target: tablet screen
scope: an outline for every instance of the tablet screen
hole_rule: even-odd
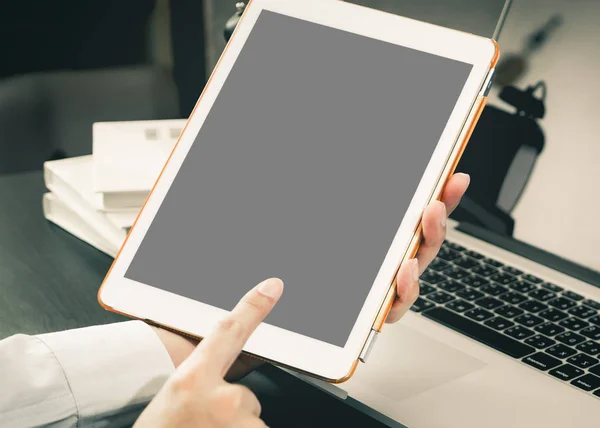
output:
[[[285,282],[285,293],[265,322],[273,325],[341,347],[345,345],[392,241],[471,70],[472,65],[263,10],[125,274],[126,278],[228,310],[255,284],[276,275]]]

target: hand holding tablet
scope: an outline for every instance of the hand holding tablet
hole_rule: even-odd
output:
[[[424,236],[420,258],[427,260],[439,244],[427,238],[433,227],[422,214],[431,201],[443,199],[449,180],[483,107],[498,54],[494,41],[334,0],[253,0],[248,7],[132,230],[99,291],[99,301],[108,309],[199,338],[204,337],[231,311],[248,289],[247,284],[275,275],[286,283],[286,294],[242,348],[245,353],[334,382],[346,380],[366,354],[386,318],[400,314],[394,304],[399,266],[414,257]]]

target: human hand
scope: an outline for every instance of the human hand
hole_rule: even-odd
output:
[[[416,258],[406,261],[399,270],[396,278],[397,288],[396,286],[397,295],[386,320],[387,323],[395,323],[408,311],[419,295],[419,287],[418,278],[437,255],[446,236],[446,220],[453,210],[458,206],[470,183],[470,178],[467,174],[457,173],[450,178],[442,195],[441,200],[432,202],[424,211],[422,221],[423,240],[418,251]]]
[[[182,363],[139,417],[134,426],[138,428],[156,427],[206,427],[210,428],[233,427],[253,428],[266,426],[259,417],[261,412],[261,405],[253,393],[244,386],[230,384],[225,380],[225,376],[241,352],[244,345],[250,336],[271,310],[280,297],[283,290],[283,283],[277,279],[269,279],[258,285],[246,294],[228,316],[218,323],[214,331],[205,338]]]
[[[199,342],[198,340],[193,340],[159,327],[151,326],[163,344],[176,368],[194,351]],[[240,354],[238,358],[233,364],[225,377],[226,381],[235,381],[240,379],[263,364],[263,362],[259,360],[243,354]]]

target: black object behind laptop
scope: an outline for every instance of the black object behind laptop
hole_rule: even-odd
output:
[[[458,171],[470,174],[471,182],[466,196],[452,216],[456,220],[462,222],[466,221],[486,228],[501,234],[512,236],[514,228],[514,220],[510,215],[526,185],[537,158],[544,148],[544,134],[538,122],[545,114],[544,100],[545,96],[545,85],[541,82],[524,90],[510,86],[503,88],[499,97],[514,108],[514,112],[488,104],[484,110],[457,168]],[[539,86],[544,88],[541,98],[534,94]]]

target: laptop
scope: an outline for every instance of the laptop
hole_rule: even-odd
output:
[[[537,242],[523,242],[471,225],[450,220],[447,238],[438,256],[421,277],[420,297],[410,311],[399,323],[385,326],[365,364],[360,364],[355,375],[348,382],[335,386],[304,378],[344,402],[353,410],[370,415],[380,426],[435,427],[600,427],[600,277],[597,266],[581,266],[568,259],[568,250],[561,257],[536,247]],[[471,31],[498,38],[509,4],[503,1],[478,2],[480,16],[488,18],[488,29]],[[357,0],[362,4],[387,10],[426,20],[426,16],[417,14],[417,2],[401,2]],[[444,15],[444,24],[469,31],[461,14],[455,11],[453,16]],[[551,192],[536,195],[526,194],[524,203],[531,207],[531,199],[538,201],[553,197]],[[537,233],[543,232],[544,217],[538,219]],[[549,144],[560,144],[557,138],[548,133]],[[558,234],[558,229],[546,229],[545,234]],[[431,0],[432,6],[445,4],[449,2]],[[581,220],[574,218],[567,223],[576,225]],[[495,21],[489,19],[495,13]]]

